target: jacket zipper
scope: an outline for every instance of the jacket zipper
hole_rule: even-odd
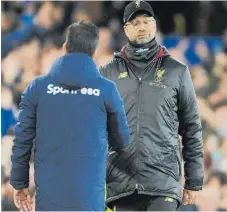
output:
[[[137,131],[136,146],[136,152],[137,168],[137,174],[138,172],[139,166],[138,151],[139,140],[140,130],[139,122],[140,118],[140,89],[142,82],[142,78],[140,77],[137,78],[138,82],[138,86],[137,99]],[[136,184],[136,190],[138,190],[138,184]]]
[[[142,81],[142,78],[138,77],[137,79],[138,81],[138,90],[137,95],[138,93],[137,100],[138,103],[137,108],[137,138],[138,140],[139,132],[139,116],[140,112],[139,114],[140,104],[140,89]]]

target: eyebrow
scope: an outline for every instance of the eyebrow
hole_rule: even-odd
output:
[[[141,17],[139,16],[143,17],[153,17],[148,15],[148,14],[142,14],[137,17]]]
[[[140,15],[136,17],[145,17],[149,19],[155,20],[153,16],[149,16],[148,14],[142,14],[144,15]],[[136,21],[136,18],[130,21],[126,22],[124,26],[130,25],[133,21]]]
[[[137,17],[141,17],[150,18],[154,18],[154,17],[147,14],[142,14],[144,15],[140,15],[136,16],[133,20],[132,18],[132,22],[134,19],[135,21]]]
[[[156,20],[151,16],[140,16],[143,17],[147,18],[143,20],[151,20],[149,19],[154,20]],[[144,21],[142,20],[134,19],[130,21],[128,22],[140,21]]]

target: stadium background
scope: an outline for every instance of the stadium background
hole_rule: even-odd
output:
[[[2,210],[15,210],[12,198],[12,188],[9,184],[10,158],[13,136],[13,128],[17,115],[20,96],[27,85],[37,76],[47,73],[54,60],[63,54],[61,48],[64,41],[65,28],[75,20],[82,19],[91,20],[100,27],[100,42],[96,59],[97,66],[101,66],[111,59],[114,51],[118,51],[127,41],[122,28],[122,17],[125,5],[129,2],[121,1],[99,1],[63,2],[1,1],[1,60],[1,120],[1,180],[1,200]],[[166,46],[172,55],[189,66],[196,91],[203,127],[205,159],[205,185],[203,190],[197,198],[197,210],[208,211],[227,210],[227,92],[227,2],[208,2],[202,1],[192,2],[176,2],[152,1],[151,4],[154,9],[159,29],[156,38],[158,42]],[[34,194],[34,170],[31,168],[31,187]],[[181,208],[181,210],[195,209],[194,205],[190,208]]]

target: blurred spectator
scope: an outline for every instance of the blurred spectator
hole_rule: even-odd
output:
[[[98,67],[100,67],[108,62],[112,59],[114,50],[113,49],[113,41],[114,43],[110,30],[107,28],[100,28],[99,39],[99,44],[97,49],[95,61],[96,61]]]
[[[191,73],[193,81],[194,86],[196,91],[197,96],[198,96],[202,98],[207,98],[208,96],[211,92],[210,90],[211,86],[209,81],[209,77],[208,74],[205,69],[200,66],[195,66],[191,68]]]
[[[187,39],[183,39],[173,48],[169,48],[168,50],[171,55],[176,59],[182,62],[183,63],[187,63],[187,58],[186,60],[184,53],[185,51],[188,47],[188,41]]]
[[[63,55],[62,48],[58,48],[60,47],[54,45],[50,43],[48,46],[47,44],[45,48],[43,48],[40,60],[41,64],[40,69],[40,74],[47,74],[50,69],[52,64],[53,64],[54,60]]]
[[[227,137],[223,139],[220,146],[220,160],[215,169],[219,170],[220,171],[221,171],[227,175]]]
[[[103,21],[103,16],[104,14],[103,9],[103,5],[101,1],[78,1],[77,4],[77,11],[82,9],[87,12],[87,13],[92,21],[98,25]]]
[[[13,131],[11,131],[13,130],[9,131],[7,135],[3,137],[1,145],[1,164],[3,168],[4,166],[4,172],[5,178],[10,176],[11,161],[10,158],[11,152],[13,141]],[[3,179],[4,181],[4,178]]]
[[[13,143],[13,131],[14,130],[10,129],[7,134],[7,135],[2,138],[1,149],[1,155],[2,181],[1,187],[2,193],[1,192],[2,198],[2,210],[5,211],[17,211],[17,209],[14,204],[13,199],[13,188],[10,184],[9,182],[11,165],[11,160],[10,155],[11,157],[11,151]],[[33,155],[32,155],[30,167],[30,184],[31,190],[30,190],[32,194],[33,195],[35,191],[34,170]]]
[[[201,62],[201,64],[206,70],[209,74],[211,74],[213,66],[214,60],[212,52],[210,51],[207,45],[204,40],[201,39],[197,41],[195,45],[195,49],[196,53],[199,58]]]
[[[220,205],[222,193],[222,186],[227,184],[227,177],[224,173],[220,172],[214,172],[209,176],[207,185],[205,185],[203,189],[197,197],[196,201],[196,205],[199,211],[217,211]]]
[[[219,206],[218,211],[227,211],[227,185],[224,185],[222,188],[222,196]]]
[[[80,20],[90,21],[91,19],[91,18],[89,14],[86,10],[82,9],[79,9],[77,7],[73,14],[72,20],[75,21],[75,20],[79,20],[82,19]]]
[[[1,186],[2,194],[1,192],[2,198],[2,209],[6,211],[13,211],[17,210],[13,202],[13,189],[9,182],[10,173],[11,163],[10,157],[11,153],[12,146],[13,140],[13,133],[11,130],[7,135],[3,137],[1,147],[1,157],[2,177],[2,181],[3,181]]]
[[[227,100],[227,69],[226,67],[226,71],[220,73],[219,76],[220,77],[219,84],[216,91],[209,96],[209,102],[213,108],[218,108],[216,107],[223,105],[221,104],[225,104],[226,106]],[[226,59],[227,61],[227,58]]]
[[[4,10],[1,14],[1,25],[2,35],[4,35],[6,33],[11,31],[16,27],[17,23],[17,14],[14,12],[12,11],[4,12]]]
[[[6,87],[2,86],[1,87],[2,94],[1,99],[1,134],[2,137],[6,135],[9,128],[13,126],[15,123],[15,118],[12,105],[13,99],[12,93],[10,89]]]

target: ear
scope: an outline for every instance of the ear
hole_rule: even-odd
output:
[[[64,43],[63,46],[63,50],[64,54],[67,54],[67,43]]]
[[[92,56],[91,56],[93,60],[96,60],[98,54],[97,51],[97,47],[96,49]]]
[[[154,27],[153,25],[154,31],[155,34],[157,31],[157,23],[158,22],[154,21]]]
[[[128,28],[125,24],[124,27],[124,31],[126,36],[129,37],[128,34]]]

